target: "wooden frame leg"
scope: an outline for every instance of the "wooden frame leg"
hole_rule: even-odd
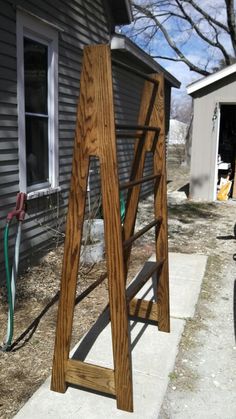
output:
[[[101,166],[101,177],[105,236],[107,264],[109,295],[111,324],[113,349],[116,397],[117,399],[117,405],[118,409],[133,412],[133,400],[132,377],[130,337],[128,318],[128,311],[126,299],[124,263],[123,259],[122,236],[120,216],[120,205],[119,200],[118,177],[114,175],[115,166],[112,164],[107,165],[104,162]],[[109,155],[104,161],[111,163],[114,159],[114,153],[112,156],[112,147],[108,148]],[[110,198],[112,194],[113,199]]]
[[[55,344],[51,385],[51,390],[63,393],[66,391],[67,385],[65,379],[65,365],[69,357],[72,329],[76,290],[82,234],[82,228],[86,201],[87,183],[89,168],[89,158],[83,158],[83,164],[75,157],[73,164],[72,177],[68,211],[65,243],[60,294]],[[77,149],[77,155],[81,153],[81,149]]]
[[[157,124],[160,128],[159,140],[157,144],[157,147],[154,153],[154,170],[161,173],[161,178],[157,187],[155,187],[154,194],[154,206],[155,216],[162,216],[162,223],[159,231],[156,237],[156,254],[157,260],[164,260],[163,265],[157,283],[158,322],[158,327],[160,331],[166,332],[170,332],[170,322],[169,299],[169,279],[168,256],[168,237],[167,214],[167,196],[166,163],[165,125],[165,116],[164,83],[164,78],[162,74],[155,77],[159,80],[159,86],[157,98],[157,103],[158,107],[155,112]]]

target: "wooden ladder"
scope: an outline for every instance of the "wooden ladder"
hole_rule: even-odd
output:
[[[160,74],[146,75],[134,69],[129,70],[145,79],[144,87],[137,126],[115,125],[113,94],[111,54],[109,46],[105,45],[87,46],[84,51],[80,88],[80,95],[78,107],[73,160],[62,274],[51,385],[51,390],[64,393],[69,383],[116,396],[118,408],[127,411],[133,411],[131,356],[128,315],[134,315],[146,320],[155,320],[160,331],[170,332],[169,308],[168,269],[167,212],[165,149],[164,77]],[[100,164],[101,188],[105,235],[105,242],[109,298],[109,309],[111,322],[114,370],[69,358],[72,328],[84,217],[90,156],[98,157]],[[143,270],[139,284],[134,287],[131,293],[126,293],[126,283],[129,261],[133,241],[155,226],[156,262],[150,263],[150,270]],[[116,145],[116,138],[136,138],[134,158],[131,173],[130,181],[119,185],[117,168]],[[154,220],[147,226],[135,233],[135,224],[139,198],[142,182],[154,182]],[[150,302],[135,298],[136,293],[152,275],[156,275],[156,302]],[[127,188],[126,214],[123,227],[120,218],[120,207],[119,192]],[[153,175],[143,177],[146,152],[152,152],[154,170]],[[116,65],[128,69],[126,65],[116,61]],[[97,282],[98,284],[107,275],[103,275]]]

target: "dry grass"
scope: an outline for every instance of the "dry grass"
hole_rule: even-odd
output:
[[[60,246],[51,251],[35,266],[30,267],[17,281],[17,296],[15,316],[15,325],[13,351],[6,353],[0,351],[0,363],[1,367],[0,382],[0,419],[10,419],[35,391],[50,373],[52,361],[57,309],[57,303],[63,248]],[[213,256],[209,261],[208,272],[203,284],[203,293],[206,303],[214,291],[212,287],[211,280],[219,270],[219,264],[223,263],[232,251],[232,241],[222,241],[219,237],[232,235],[235,221],[233,217],[233,209],[227,204],[194,204],[187,201],[178,205],[172,205],[169,209],[169,247],[171,251],[187,253],[203,253]],[[107,284],[105,280],[91,295],[78,305],[75,310],[72,346],[89,329],[105,306],[107,302]],[[151,232],[134,247],[134,255],[130,271],[130,279],[135,274],[154,249]],[[89,273],[87,266],[82,270],[78,283],[77,295],[91,285],[106,268],[104,263],[99,263]],[[188,330],[183,337],[180,350],[184,353],[194,344],[196,331],[203,326],[199,315],[192,322],[188,321]],[[172,381],[179,377],[184,384],[186,376],[189,387],[193,386],[197,376],[195,371],[191,371],[187,365],[183,365],[173,372]],[[141,206],[139,212],[139,226],[149,222],[153,212],[153,204],[149,198]],[[0,324],[5,326],[7,308],[5,292],[5,288],[1,288],[0,293]],[[2,327],[0,339],[4,337],[4,327]],[[221,253],[220,263],[215,257]],[[180,183],[180,176],[175,182]],[[176,190],[172,182],[171,187]],[[207,303],[203,309],[207,310]],[[186,172],[181,175],[186,176]]]

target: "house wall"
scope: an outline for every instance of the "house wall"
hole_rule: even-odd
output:
[[[21,260],[36,251],[48,246],[49,240],[56,240],[61,238],[67,208],[76,116],[76,110],[79,92],[79,85],[82,56],[82,48],[88,44],[109,42],[111,29],[113,24],[103,0],[74,0],[67,2],[60,0],[56,0],[52,3],[48,0],[31,0],[27,1],[15,0],[0,0],[0,236],[2,237],[7,213],[13,209],[15,205],[16,195],[19,190],[18,120],[17,103],[16,27],[16,15],[18,6],[49,22],[58,27],[59,47],[59,60],[58,64],[59,78],[59,180],[60,192],[28,201],[26,218],[23,227],[21,251]],[[114,91],[116,114],[116,121],[133,123],[137,121],[142,84],[136,76],[129,77],[124,70],[114,69]],[[127,179],[133,154],[133,143],[118,141],[117,147],[119,164],[120,181]],[[93,160],[91,164],[90,184],[91,194],[91,208],[98,208],[100,192],[99,167],[97,161]],[[10,234],[10,247],[13,251],[14,227]],[[149,192],[152,185],[148,184],[142,190],[143,196]],[[146,173],[150,173],[151,167],[150,159],[147,159]],[[2,247],[0,240],[0,266],[2,266],[3,256]],[[166,97],[168,103],[170,88]]]
[[[199,91],[194,94],[194,112],[192,141],[191,164],[191,172],[190,193],[191,199],[210,201],[215,200],[216,170],[216,161],[218,150],[218,131],[219,127],[218,106],[221,103],[236,103],[236,98],[235,94],[236,90],[236,75],[233,74],[224,79],[217,82]]]
[[[26,255],[32,248],[37,249],[45,246],[50,238],[56,238],[55,230],[59,230],[61,224],[64,220],[64,215],[67,204],[68,188],[70,178],[76,111],[79,89],[79,84],[82,55],[82,49],[84,45],[94,43],[107,43],[110,38],[110,22],[104,8],[103,0],[88,0],[84,2],[80,0],[73,0],[69,2],[58,0],[51,2],[47,0],[42,1],[36,0],[25,1],[15,0],[0,0],[0,198],[0,235],[2,236],[7,213],[14,208],[16,195],[19,190],[19,177],[17,92],[16,36],[16,15],[18,6],[49,22],[54,24],[58,27],[59,47],[59,144],[59,182],[61,189],[60,193],[29,201],[28,206],[28,214],[24,223],[22,239],[22,256]],[[10,244],[13,240],[13,228],[10,237]],[[0,248],[0,264],[2,260],[2,248]]]

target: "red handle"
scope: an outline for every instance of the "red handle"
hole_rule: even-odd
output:
[[[23,221],[25,217],[26,205],[27,194],[21,192],[17,194],[15,210],[12,211],[8,213],[7,217],[7,221],[11,221],[15,216],[19,221]]]

